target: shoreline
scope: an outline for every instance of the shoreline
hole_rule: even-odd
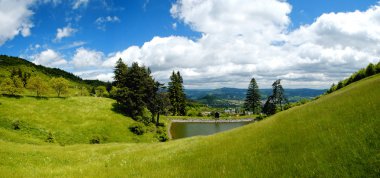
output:
[[[187,123],[185,122],[194,123],[228,123],[245,122],[255,122],[255,119],[251,119],[249,118],[247,119],[243,119],[225,120],[214,120],[216,119],[211,120],[199,119],[190,119],[186,120],[182,119],[169,119],[169,124],[167,132],[170,141],[171,139],[172,141],[172,136],[170,131],[171,129],[172,123],[176,123],[174,122],[181,123]]]
[[[171,123],[174,122],[180,122],[182,123],[187,122],[191,122],[208,123],[224,123],[241,122],[251,122],[255,120],[256,119],[252,119],[248,118],[250,119],[234,119],[226,120],[220,119],[222,120],[218,120],[212,119],[214,120],[197,119],[190,119],[186,120],[180,119],[170,119]]]

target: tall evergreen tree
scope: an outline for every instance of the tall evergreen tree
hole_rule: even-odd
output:
[[[115,84],[113,84],[117,87],[122,87],[126,83],[125,79],[127,74],[128,69],[127,65],[123,62],[121,58],[119,58],[119,59],[116,63],[116,65],[114,70],[114,74]]]
[[[171,111],[173,115],[186,115],[186,97],[184,91],[183,83],[183,79],[181,76],[179,70],[176,74],[173,70],[171,77],[170,78],[169,87],[168,89],[170,102],[172,106]]]
[[[114,73],[115,73],[115,85],[118,87],[115,97],[118,103],[122,105],[126,113],[135,119],[139,116],[143,116],[143,112],[152,96],[152,92],[154,89],[154,80],[150,74],[150,70],[143,66],[139,67],[138,63],[133,63],[131,67],[128,68],[122,61],[120,58],[117,62]]]
[[[249,85],[247,92],[245,101],[244,106],[246,110],[251,111],[256,114],[259,114],[261,111],[261,98],[258,86],[255,79],[253,78],[252,78]]]

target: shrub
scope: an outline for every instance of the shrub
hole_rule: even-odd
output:
[[[162,135],[158,135],[157,139],[161,142],[165,142],[169,140],[168,136],[165,134],[160,134]]]
[[[260,114],[260,115],[256,117],[257,122],[258,121],[262,120],[268,116],[265,114]]]
[[[13,120],[12,126],[14,130],[19,130],[20,128],[21,123],[20,122],[19,120],[15,120],[14,122]]]
[[[129,128],[130,131],[137,135],[142,135],[146,132],[146,128],[144,124],[139,122],[137,123],[132,124]]]
[[[94,135],[90,140],[90,144],[100,144],[101,141],[100,136],[96,135]]]
[[[45,141],[49,143],[54,143],[55,141],[55,139],[52,133],[51,133],[49,130],[48,135]]]

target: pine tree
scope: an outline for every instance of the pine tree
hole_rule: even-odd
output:
[[[249,85],[247,92],[245,101],[244,106],[246,110],[251,111],[256,114],[259,114],[261,111],[261,97],[260,95],[258,86],[255,79],[253,78],[252,78]]]
[[[169,87],[168,89],[170,102],[172,106],[171,111],[173,115],[186,115],[186,97],[184,92],[183,83],[183,79],[180,74],[179,71],[176,74],[173,70],[171,77],[170,78]]]
[[[127,65],[123,62],[121,58],[119,58],[119,59],[116,63],[116,65],[114,71],[115,86],[117,87],[121,87],[121,86],[125,85],[126,81],[125,80],[127,73],[128,69]]]

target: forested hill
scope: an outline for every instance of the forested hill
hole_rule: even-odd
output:
[[[221,88],[219,89],[189,89],[185,90],[185,92],[188,98],[196,100],[203,98],[206,96],[212,96],[216,98],[222,99],[233,100],[243,100],[245,99],[247,90],[245,89],[231,88]],[[305,98],[309,99],[320,95],[326,92],[326,89],[311,89],[303,88],[301,89],[285,89],[285,94],[291,102],[292,101],[297,101],[303,98]],[[260,91],[262,99],[266,98],[272,93],[272,89],[260,89]]]
[[[41,65],[37,65],[27,60],[21,58],[3,55],[0,55],[0,80],[3,78],[8,77],[12,71],[13,70],[33,73],[38,75],[39,74],[45,75],[49,77],[62,77],[68,80],[79,83],[84,83],[89,85],[94,86],[106,85],[106,83],[98,80],[84,80],[77,76],[73,74],[57,68],[53,68],[47,67]]]

